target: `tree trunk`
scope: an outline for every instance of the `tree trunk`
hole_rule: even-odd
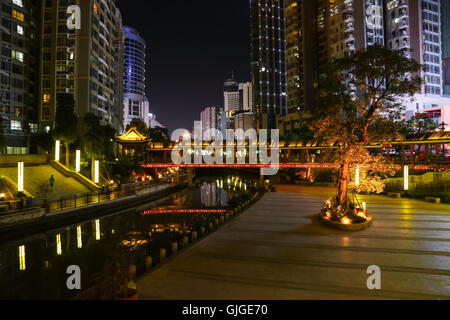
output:
[[[349,165],[350,164],[346,163],[341,165],[341,167],[338,184],[338,191],[336,199],[337,203],[342,204],[346,204],[348,201],[348,184],[350,176],[350,170]]]
[[[66,159],[65,164],[68,169],[70,169],[70,147],[68,143],[65,144],[66,150]]]

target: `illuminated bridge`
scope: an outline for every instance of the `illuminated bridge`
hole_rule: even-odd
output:
[[[179,167],[193,167],[240,168],[261,168],[271,166],[262,164],[249,164],[248,157],[250,149],[267,147],[269,156],[273,148],[278,148],[280,152],[279,168],[338,168],[337,164],[320,164],[321,151],[339,148],[336,141],[314,140],[316,141],[293,141],[289,142],[281,141],[276,145],[261,143],[253,143],[245,142],[246,164],[216,164],[212,165],[204,164],[192,164],[176,165],[171,162],[171,153],[176,143],[149,143],[147,149],[149,156],[149,163],[142,166],[146,168]],[[450,153],[449,149],[450,139],[450,132],[437,132],[412,139],[373,143],[366,146],[374,154],[383,154],[389,162],[394,164],[395,169],[401,169],[403,165],[409,165],[411,170],[432,170],[440,168],[448,169],[450,164]],[[190,150],[192,154],[199,149],[203,150],[211,144],[204,141],[201,146],[192,144]],[[243,150],[243,146],[233,142],[234,160]],[[231,150],[230,145],[224,144],[223,149],[225,154],[228,146]]]

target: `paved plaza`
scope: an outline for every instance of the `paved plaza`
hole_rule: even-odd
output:
[[[291,186],[277,186],[277,192],[266,194],[261,201],[233,220],[227,225],[159,267],[153,272],[137,282],[140,299],[248,299],[252,300],[269,299],[450,299],[450,205],[428,203],[418,200],[388,198],[384,196],[360,196],[361,200],[367,202],[369,212],[374,218],[372,228],[357,232],[347,232],[329,229],[320,224],[317,217],[324,199],[335,193],[335,189]],[[381,290],[368,290],[366,284],[368,276],[366,270],[369,265],[378,265],[381,269]]]

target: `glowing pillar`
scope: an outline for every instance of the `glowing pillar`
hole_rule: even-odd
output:
[[[78,248],[82,248],[82,235],[81,226],[77,226],[77,244]]]
[[[80,172],[81,156],[81,152],[80,150],[76,150],[76,172]]]
[[[358,186],[360,185],[360,171],[359,166],[356,167],[355,178],[355,185]]]
[[[60,142],[58,139],[55,144],[55,159],[56,161],[60,161]]]
[[[363,202],[362,205],[364,213],[368,212],[367,211],[367,206],[366,202]]]
[[[24,162],[18,162],[18,192],[21,193],[24,191]]]
[[[100,240],[101,239],[100,226],[100,220],[96,220],[95,223],[95,228],[96,240]]]
[[[98,184],[99,182],[99,161],[97,160],[95,161],[94,176],[94,183]]]
[[[409,190],[409,168],[408,166],[404,166],[404,189],[405,191]]]
[[[25,246],[23,245],[21,246],[19,246],[19,270],[21,271],[25,271],[26,269],[25,251]]]
[[[61,238],[61,234],[57,234],[56,237],[57,253],[57,255],[62,255],[62,247]]]

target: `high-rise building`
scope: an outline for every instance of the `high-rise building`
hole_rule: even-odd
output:
[[[227,79],[224,84],[224,111],[230,113],[242,111],[253,111],[253,86],[251,82],[239,83],[232,79]]]
[[[428,107],[434,107],[440,105],[450,105],[450,99],[440,95],[444,92],[444,77],[441,56],[450,57],[446,52],[445,39],[450,40],[450,30],[445,34],[446,20],[441,17],[441,0],[393,0],[389,1],[373,0],[329,0],[307,1],[285,0],[287,50],[288,92],[288,116],[278,117],[277,127],[287,130],[297,130],[301,119],[316,109],[317,79],[320,74],[326,72],[323,68],[331,60],[344,57],[369,46],[377,44],[393,49],[408,49],[411,57],[426,67],[422,75],[425,81],[420,93],[416,94],[414,101],[404,101],[407,111],[402,115],[406,119]],[[442,10],[450,11],[450,9],[443,5]],[[299,115],[295,114],[296,110],[300,111]],[[450,52],[450,44],[447,51]]]
[[[276,114],[286,114],[287,93],[286,88],[286,58],[285,27],[284,0],[250,0],[251,14],[251,65],[253,89],[253,98],[256,117],[256,122],[257,128],[276,128]]]
[[[410,57],[423,64],[426,68],[422,74],[424,81],[421,94],[426,94],[441,95],[443,91],[442,84],[442,54],[441,21],[440,0],[401,0],[397,1],[389,1],[386,6],[386,29],[388,48],[393,49],[410,49]]]
[[[56,107],[57,95],[61,93],[70,93],[74,95],[77,114],[81,120],[89,112],[98,116],[103,124],[109,124],[119,131],[121,113],[123,102],[123,66],[122,57],[123,51],[122,18],[115,0],[75,0],[67,1],[43,0],[42,11],[42,44],[41,48],[42,68],[42,73],[40,89],[39,117],[40,129],[49,130],[54,126]],[[75,30],[67,29],[67,9],[68,5],[79,5],[81,12],[81,29]]]
[[[126,126],[131,123],[133,119],[139,118],[143,121],[150,127],[149,112],[149,103],[145,93],[146,51],[146,42],[139,34],[137,30],[131,27],[126,26],[123,28],[124,40],[124,66],[123,70],[124,86],[124,93],[123,116],[122,130],[125,130]]]
[[[253,87],[251,82],[246,82],[248,83],[240,83],[239,86],[239,110],[244,111],[253,111]]]
[[[235,130],[242,129],[244,132],[250,129],[255,129],[254,126],[254,114],[251,112],[242,112],[240,113],[235,115],[234,118],[234,128]]]
[[[201,112],[201,117],[200,117],[202,124],[202,134],[204,139],[207,140],[211,139],[211,136],[208,134],[206,134],[208,130],[213,129],[217,129],[217,116],[218,108],[214,107],[215,106],[211,106],[206,108]]]
[[[385,13],[386,25],[386,44],[389,49],[407,49],[409,53],[409,57],[416,60],[424,66],[421,76],[424,81],[420,92],[416,94],[413,101],[408,100],[404,101],[407,108],[403,118],[408,119],[416,113],[421,113],[427,108],[450,105],[450,98],[443,96],[445,89],[445,77],[444,70],[446,53],[446,49],[444,28],[447,24],[446,19],[441,14],[441,4],[447,1],[435,0],[404,0],[390,1],[386,3]]]
[[[240,109],[239,88],[239,84],[233,79],[229,79],[225,81],[224,86],[224,108],[226,112],[233,111],[237,111]]]
[[[441,5],[442,11],[441,15],[442,21],[442,52],[443,68],[443,72],[444,94],[450,96],[450,19],[447,17],[450,17],[450,0],[443,0]]]
[[[40,56],[39,52],[40,40],[40,13],[41,1],[29,0],[1,0],[1,17],[0,38],[1,46],[0,87],[0,134],[4,134],[6,138],[6,150],[0,150],[0,153],[17,154],[29,154],[29,135],[38,131],[38,124],[39,76]]]

